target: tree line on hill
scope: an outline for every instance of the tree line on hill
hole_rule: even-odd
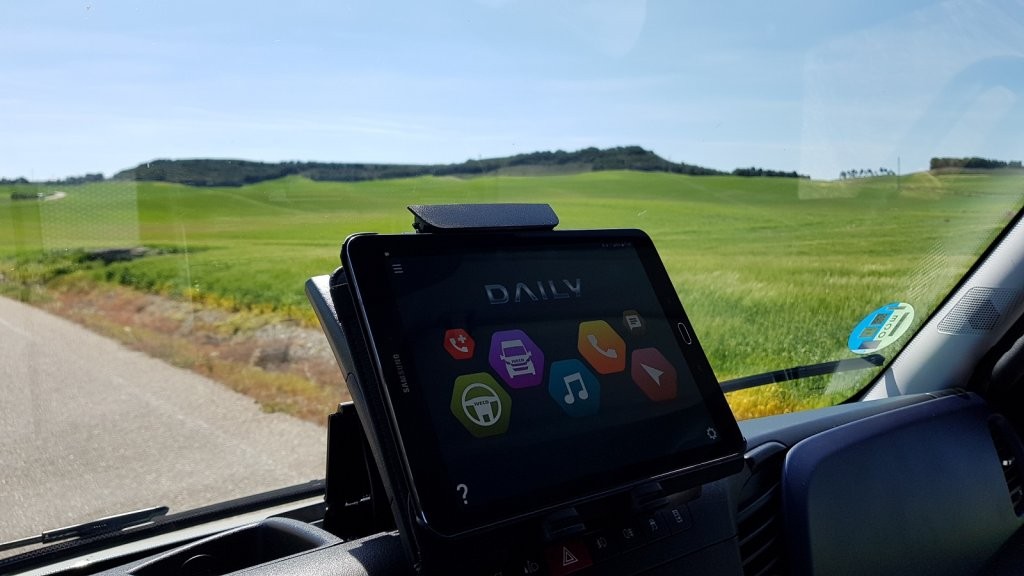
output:
[[[738,168],[732,171],[731,175],[746,177],[767,177],[790,178],[809,179],[811,176],[799,174],[795,171],[781,171],[765,169],[757,167],[752,167],[748,168]]]
[[[560,173],[570,173],[590,171],[629,170],[702,176],[731,174],[723,171],[686,163],[669,161],[638,145],[603,149],[592,147],[570,152],[561,150],[526,153],[507,157],[469,160],[461,163],[420,165],[412,164],[302,162],[295,161],[272,163],[225,159],[187,159],[179,160],[159,159],[119,172],[113,176],[112,180],[161,181],[197,186],[239,186],[296,175],[319,181],[355,182],[359,181],[416,177],[425,175],[467,177],[494,174],[507,170],[528,172],[533,168]],[[0,179],[0,185],[36,184],[51,185],[70,185],[104,181],[104,174],[96,173],[43,182],[31,182],[24,178]],[[735,176],[755,177],[810,178],[798,173],[752,167],[735,169],[730,173]],[[12,193],[12,199],[38,199],[37,191],[19,190]]]
[[[877,172],[872,169],[853,169],[840,172],[840,179],[843,180],[861,178],[866,178],[878,176],[896,176],[895,172],[885,167],[880,167]]]
[[[269,163],[240,160],[214,159],[156,160],[114,174],[113,180],[164,181],[196,186],[240,186],[292,175],[300,175],[318,181],[340,181],[344,182],[415,177],[424,175],[465,177],[493,174],[506,169],[525,168],[562,168],[567,172],[629,170],[695,175],[727,175],[722,171],[680,162],[671,162],[637,145],[603,149],[591,147],[572,152],[560,150],[536,152],[498,158],[470,160],[461,163],[421,165],[411,164],[296,162]],[[1022,169],[1021,161],[1002,161],[976,157],[936,157],[930,159],[930,170],[967,170]],[[0,185],[42,184],[47,185],[74,185],[103,181],[105,176],[99,172],[35,183],[24,178],[0,179]],[[810,178],[793,171],[782,171],[752,167],[736,169],[727,174],[744,177]],[[892,170],[882,167],[877,169],[854,169],[841,171],[840,179],[847,179],[896,175]],[[12,193],[12,199],[34,199],[39,197],[36,191],[18,190]]]
[[[592,147],[573,152],[558,150],[515,155],[510,157],[468,160],[462,163],[421,165],[411,164],[292,162],[270,163],[236,160],[209,159],[155,160],[115,174],[114,179],[150,181],[164,181],[201,186],[237,186],[294,175],[301,175],[317,181],[336,181],[349,182],[426,176],[476,176],[496,173],[503,169],[522,167],[564,167],[570,171],[628,170],[655,171],[699,175],[724,174],[720,171],[688,164],[670,162],[638,146],[629,146],[602,150]]]
[[[536,152],[498,158],[468,160],[462,163],[421,165],[407,164],[293,162],[269,163],[238,160],[211,159],[155,160],[115,174],[112,178],[120,180],[165,181],[198,186],[239,186],[298,174],[317,181],[335,181],[350,182],[423,176],[450,176],[467,177],[494,174],[503,170],[519,168],[536,168],[563,169],[567,172],[629,170],[694,175],[726,175],[726,172],[686,163],[669,161],[638,145],[603,149],[592,147],[570,152],[561,150]],[[785,177],[805,177],[796,173],[754,168],[735,169],[732,174],[740,176]]]
[[[32,183],[46,185],[78,185],[93,182],[100,182],[105,180],[103,173],[88,173],[81,176],[72,176],[61,179],[32,182],[23,177],[15,178],[14,179],[0,178],[0,185],[9,185],[28,184]]]
[[[81,176],[73,176],[62,179],[44,181],[40,182],[31,182],[23,177],[16,178],[12,179],[0,178],[0,185],[25,185],[32,184],[32,188],[27,188],[21,187],[11,192],[10,197],[13,200],[34,200],[47,197],[52,194],[38,190],[38,186],[79,185],[94,182],[100,182],[104,181],[104,175],[101,173],[88,173]]]
[[[1004,169],[1022,169],[1022,161],[1004,161],[975,157],[954,158],[950,157],[933,157],[930,161],[930,170],[955,169],[977,169],[981,170]]]

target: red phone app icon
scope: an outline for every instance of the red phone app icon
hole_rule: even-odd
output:
[[[449,354],[456,360],[461,360],[470,359],[473,355],[475,347],[475,342],[464,329],[450,329],[445,332],[444,339],[444,347]]]

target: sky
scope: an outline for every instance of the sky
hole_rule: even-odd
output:
[[[270,161],[445,163],[545,150],[640,145],[670,160],[721,169],[756,166],[833,179],[847,169],[925,170],[932,156],[980,156],[1005,160],[1024,160],[1024,0],[866,1],[844,6],[825,1],[498,0],[267,2],[54,0],[0,3],[0,178],[52,179],[97,172],[111,174],[152,159],[212,157]]]

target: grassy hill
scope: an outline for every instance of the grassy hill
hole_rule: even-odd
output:
[[[653,152],[636,145],[603,149],[592,147],[570,152],[561,150],[526,153],[505,157],[469,160],[459,163],[422,165],[408,164],[295,162],[270,163],[227,159],[154,160],[115,174],[114,180],[162,181],[201,186],[239,186],[291,176],[301,176],[317,181],[355,182],[359,181],[434,176],[476,177],[490,175],[521,175],[564,174],[610,170],[630,170],[695,175],[717,175],[723,172],[699,166],[665,160]],[[796,172],[761,171],[764,176],[797,177]],[[746,169],[738,175],[752,175]]]
[[[1024,177],[1015,173],[935,176],[925,173],[901,177],[899,191],[894,177],[825,182],[796,179],[701,176],[625,171],[605,171],[571,175],[463,178],[429,176],[385,181],[319,182],[295,176],[238,187],[199,188],[164,182],[108,181],[60,188],[67,196],[58,201],[8,201],[16,186],[0,187],[0,256],[7,276],[40,280],[69,271],[83,248],[144,245],[164,252],[128,262],[88,262],[76,275],[162,293],[195,298],[221,307],[273,310],[310,320],[301,284],[309,276],[328,273],[338,265],[338,247],[348,234],[361,231],[402,232],[412,229],[407,204],[467,202],[547,202],[561,217],[561,228],[639,227],[654,238],[720,379],[849,356],[845,343],[853,326],[870,311],[890,301],[906,301],[926,312],[941,300],[1000,227],[1020,208]],[[808,386],[846,393],[859,384],[854,373],[847,380],[820,380],[798,386],[759,392],[756,402],[812,405],[836,399],[808,392]]]

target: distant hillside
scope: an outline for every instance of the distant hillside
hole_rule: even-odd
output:
[[[721,175],[725,172],[685,163],[674,163],[638,146],[628,146],[605,149],[587,148],[573,152],[557,151],[544,151],[499,158],[472,160],[456,164],[436,164],[432,165],[298,162],[264,163],[241,160],[211,159],[155,160],[115,174],[113,180],[167,181],[197,186],[239,186],[290,175],[301,175],[313,180],[350,182],[369,180],[412,177],[425,175],[466,177],[493,174],[569,173],[608,170],[654,171],[694,175]]]
[[[949,157],[933,157],[930,161],[929,169],[933,171],[979,170],[1012,169],[1022,169],[1022,161],[1005,161],[974,157],[953,158]]]

